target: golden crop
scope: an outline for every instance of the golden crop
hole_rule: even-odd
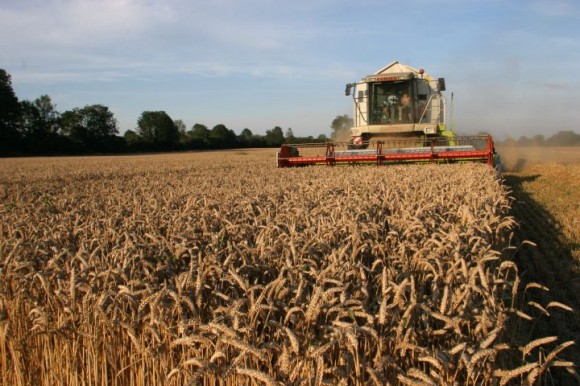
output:
[[[515,380],[532,384],[551,367],[573,367],[558,359],[558,354],[571,344],[552,337],[515,344],[513,328],[519,318],[531,318],[517,307],[520,294],[517,266],[510,260],[514,225],[507,190],[489,167],[480,164],[373,167],[314,167],[277,170],[270,153],[250,151],[157,156],[0,160],[0,213],[2,217],[0,248],[0,375],[2,384],[135,385],[219,385],[262,384],[269,385],[372,384],[504,384]]]

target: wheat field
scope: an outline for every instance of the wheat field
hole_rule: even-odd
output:
[[[519,245],[513,240],[517,223],[510,213],[510,192],[489,166],[477,164],[424,165],[377,167],[316,167],[276,169],[272,149],[142,156],[8,159],[0,160],[0,380],[3,385],[445,385],[537,384],[558,368],[574,372],[574,364],[560,357],[574,343],[551,335],[529,341],[518,339],[518,322],[534,318],[523,310],[527,292],[548,290],[535,282],[520,286],[520,274],[512,258]],[[571,307],[556,301],[531,305],[538,310],[571,312]]]

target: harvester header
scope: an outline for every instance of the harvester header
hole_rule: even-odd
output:
[[[408,139],[392,139],[372,142],[365,148],[354,148],[351,142],[335,142],[304,144],[283,144],[277,155],[277,167],[286,167],[316,165],[327,165],[331,166],[345,164],[349,165],[366,164],[386,165],[393,164],[427,163],[478,162],[496,166],[496,156],[492,136],[473,136],[471,137],[455,137],[451,145],[448,138],[431,138],[421,143]]]

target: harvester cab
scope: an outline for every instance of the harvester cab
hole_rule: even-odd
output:
[[[445,96],[441,92],[445,90],[445,80],[425,74],[423,69],[416,69],[395,61],[376,72],[363,78],[360,82],[347,84],[345,94],[353,97],[354,107],[354,120],[350,138],[343,142],[337,138],[332,142],[312,144],[283,144],[277,155],[277,163],[278,167],[301,166],[323,164],[330,165],[371,163],[379,165],[397,163],[444,162],[482,162],[496,167],[499,159],[495,151],[493,140],[490,136],[457,137],[447,125],[445,120],[447,107]]]
[[[360,146],[369,142],[375,138],[398,138],[421,137],[426,138],[438,136],[452,137],[453,133],[446,128],[445,120],[446,112],[446,102],[442,93],[445,89],[445,78],[435,78],[426,74],[423,69],[418,70],[395,61],[376,72],[363,78],[360,82],[347,84],[346,95],[352,95],[354,103],[354,126],[352,130],[352,140],[354,144]]]

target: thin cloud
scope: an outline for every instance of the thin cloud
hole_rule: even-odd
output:
[[[43,68],[54,66],[58,68],[55,72],[47,68],[45,82],[85,79],[90,80],[114,79],[123,76],[113,74],[126,70],[134,74],[162,74],[184,72],[206,76],[223,76],[238,75],[261,76],[294,75],[307,76],[304,65],[304,47],[315,42],[351,33],[350,27],[317,27],[301,21],[291,23],[283,22],[284,15],[254,17],[237,2],[222,1],[219,8],[212,2],[199,2],[195,4],[174,1],[165,3],[125,1],[87,1],[39,2],[36,7],[0,8],[0,20],[7,20],[0,29],[23,31],[14,37],[15,41],[5,43],[5,62],[17,71],[22,70],[22,81],[38,81]],[[269,1],[252,2],[273,13],[276,3]],[[114,58],[116,65],[107,64],[107,58]],[[105,68],[106,77],[95,64]],[[241,64],[228,64],[232,59]],[[67,70],[77,74],[64,75]],[[321,70],[311,75],[320,76]],[[185,63],[190,67],[183,69]]]
[[[561,83],[549,82],[547,82],[542,84],[542,87],[552,90],[559,90],[566,91],[571,89],[571,87],[569,84]]]
[[[510,127],[509,130],[545,130],[543,126],[528,118],[553,99],[546,100],[544,93],[563,98],[553,102],[557,108],[567,100],[578,100],[575,92],[580,84],[575,69],[580,67],[580,30],[577,26],[580,5],[572,1],[533,1],[528,6],[497,0],[466,1],[444,0],[435,9],[429,0],[412,0],[403,6],[399,2],[379,0],[344,1],[340,0],[298,0],[283,2],[275,0],[51,0],[37,1],[23,0],[0,3],[0,36],[11,36],[0,40],[0,66],[10,73],[19,99],[32,99],[47,93],[63,108],[75,107],[73,103],[91,103],[90,98],[113,107],[122,119],[122,127],[133,129],[138,109],[166,108],[173,117],[193,124],[198,117],[219,122],[224,116],[234,127],[250,127],[254,123],[265,129],[278,125],[291,126],[297,135],[315,135],[327,129],[334,116],[352,112],[352,101],[343,95],[344,83],[356,81],[396,59],[446,79],[449,91],[457,96],[456,121],[470,128]],[[544,108],[543,116],[556,128],[578,121],[574,108],[563,112]]]
[[[573,17],[578,18],[578,14],[580,7],[576,2],[557,0],[544,0],[542,1],[536,1],[532,2],[531,6],[531,10],[542,16],[553,17]]]

